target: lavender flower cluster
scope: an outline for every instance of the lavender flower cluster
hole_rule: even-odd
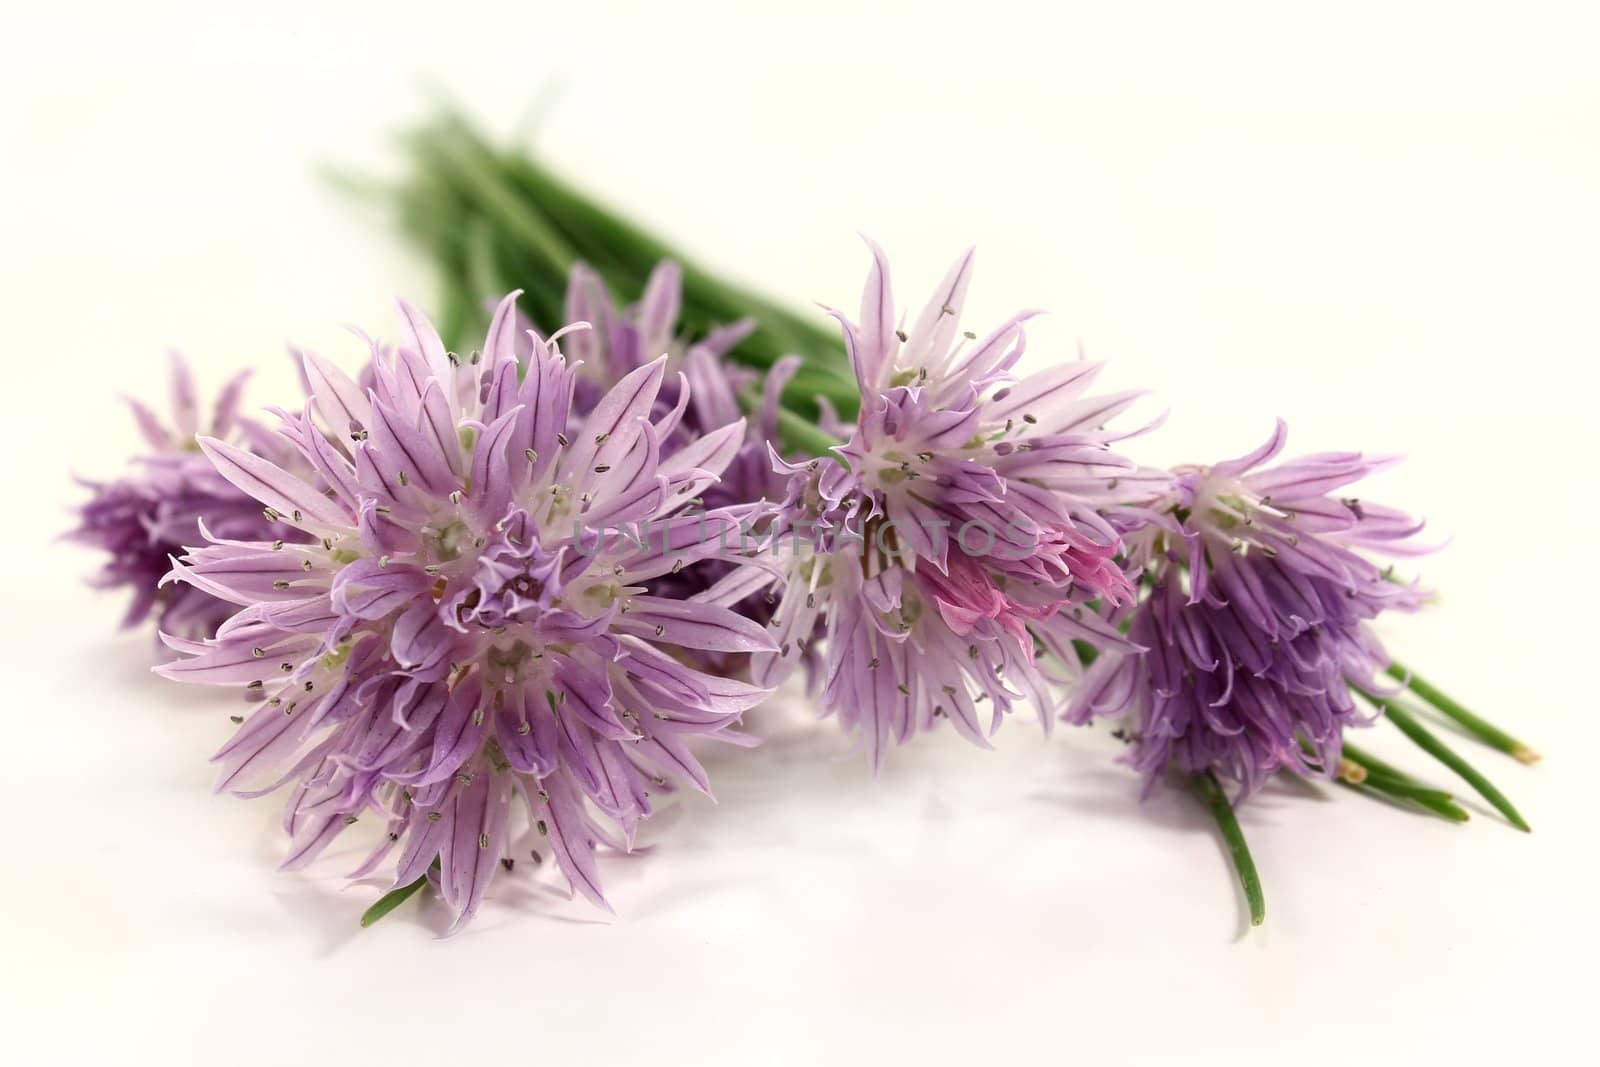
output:
[[[1384,611],[1418,609],[1424,592],[1395,578],[1386,558],[1416,553],[1420,522],[1354,495],[1354,484],[1390,460],[1342,452],[1278,462],[1286,430],[1241,459],[1162,471],[1125,457],[1126,442],[1151,427],[1114,426],[1140,394],[1093,392],[1099,364],[1073,358],[1021,375],[1029,311],[980,334],[961,328],[974,257],[965,253],[914,316],[896,308],[886,258],[876,246],[857,316],[835,311],[862,404],[849,424],[828,408],[806,442],[780,434],[781,395],[801,361],[787,358],[761,376],[727,358],[751,327],[739,322],[695,339],[678,331],[679,271],[662,263],[638,305],[619,308],[586,268],[572,273],[562,328],[544,335],[517,316],[515,293],[500,302],[480,349],[451,353],[422,313],[402,302],[394,344],[371,343],[365,364],[349,373],[315,354],[301,354],[306,401],[268,429],[236,415],[241,377],[202,427],[189,374],[178,367],[172,429],[135,405],[150,451],[120,480],[92,484],[75,536],[109,557],[98,582],[130,590],[129,625],[153,613],[175,658],[156,667],[166,679],[243,689],[255,706],[216,756],[222,791],[285,794],[286,868],[303,867],[347,833],[371,842],[355,876],[382,876],[400,894],[431,883],[461,924],[471,919],[512,854],[547,853],[578,893],[604,908],[597,849],[629,850],[661,793],[711,789],[698,743],[752,744],[744,716],[794,673],[871,763],[942,723],[983,748],[1013,710],[1030,704],[1042,725],[1119,718],[1130,761],[1153,787],[1171,772],[1231,781],[1247,796],[1278,772],[1350,780],[1345,736],[1388,707],[1390,659],[1371,626]]]

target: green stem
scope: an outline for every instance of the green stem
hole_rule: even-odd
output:
[[[844,442],[826,433],[811,420],[785,408],[779,408],[777,415],[777,428],[780,447],[787,455],[799,454],[815,458],[833,457],[832,449]],[[756,410],[760,404],[760,397],[748,393],[740,398],[747,410]]]
[[[1526,764],[1537,763],[1540,758],[1539,754],[1526,745],[1497,727],[1476,715],[1410,669],[1395,660],[1388,669],[1388,674],[1407,686],[1407,688],[1444,715],[1490,746],[1509,755]]]
[[[1343,756],[1363,769],[1365,776],[1360,782],[1344,782],[1357,788],[1365,786],[1390,795],[1408,799],[1452,821],[1463,822],[1470,820],[1469,813],[1454,803],[1453,794],[1428,785],[1346,741],[1342,744]]]
[[[1347,743],[1344,747],[1344,757],[1361,767],[1366,772],[1359,782],[1340,778],[1341,783],[1357,790],[1369,789],[1412,802],[1451,821],[1465,822],[1470,819],[1469,813],[1454,803],[1452,795],[1444,791],[1425,786],[1376,759],[1355,751]]]
[[[406,228],[437,262],[450,287],[457,291],[490,290],[477,294],[480,301],[510,287],[523,287],[525,305],[537,322],[558,321],[562,312],[560,297],[571,263],[581,258],[600,273],[615,296],[636,296],[661,258],[677,260],[684,277],[680,323],[690,336],[747,316],[756,320],[756,330],[732,351],[731,358],[763,370],[788,353],[801,354],[807,364],[785,390],[784,404],[808,415],[816,411],[816,396],[825,395],[846,419],[853,416],[859,403],[838,331],[817,315],[801,316],[700,269],[678,251],[600,205],[544,167],[529,152],[496,148],[459,116],[448,113],[410,136],[415,168],[398,193]],[[484,256],[460,237],[487,222],[493,227],[494,271],[483,271]],[[449,341],[468,345],[470,331]]]
[[[419,139],[418,152],[429,158],[465,190],[475,196],[491,218],[520,240],[550,273],[564,277],[578,257],[556,228],[541,214],[531,208],[503,179],[491,158],[473,150],[471,146],[439,139]]]
[[[665,257],[676,260],[685,273],[685,303],[701,303],[717,317],[725,320],[753,314],[772,330],[785,336],[790,348],[820,362],[843,364],[844,350],[837,332],[810,317],[801,317],[706,272],[663,241],[597,203],[525,152],[497,150],[459,115],[447,114],[421,137],[449,143],[492,163],[528,209],[539,212],[553,228],[563,231],[571,245],[583,249],[592,266],[612,276],[631,275],[640,281]]]
[[[838,332],[814,318],[799,316],[704,270],[664,242],[594,202],[530,155],[519,153],[508,153],[505,158],[508,173],[523,186],[531,201],[548,206],[550,218],[573,234],[584,233],[586,245],[593,244],[605,249],[618,264],[646,274],[661,258],[673,258],[684,269],[686,295],[692,294],[723,316],[752,315],[788,340],[790,349],[815,360],[844,364],[844,349]]]
[[[1265,903],[1261,882],[1233,808],[1216,777],[1210,770],[1192,777],[1196,793],[1212,814],[1226,845],[1248,904],[1252,926],[1260,926],[1265,920]]]
[[[369,927],[383,918],[417,892],[426,881],[427,877],[425,873],[411,883],[388,892],[366,910],[361,917],[360,924],[363,928]]]
[[[1382,698],[1357,688],[1358,692],[1375,706],[1381,708],[1391,722],[1414,743],[1458,775],[1515,827],[1526,832],[1530,831],[1530,827],[1510,801],[1479,772],[1422,725],[1411,713],[1394,701]]]
[[[1381,774],[1395,780],[1407,781],[1422,788],[1422,783],[1406,773],[1345,740],[1342,744],[1343,755],[1364,767],[1371,773]]]
[[[1393,796],[1398,799],[1409,801],[1450,821],[1457,822],[1467,822],[1470,818],[1470,814],[1448,799],[1442,800],[1436,795],[1421,796],[1408,794],[1385,788],[1385,783],[1370,778],[1362,783],[1356,783],[1340,780],[1339,784],[1358,793],[1367,792],[1378,792]]]
[[[819,366],[807,364],[798,369],[784,391],[784,406],[788,407],[792,396],[797,395],[814,402],[816,396],[821,395],[830,400],[843,419],[848,417],[859,405],[861,395],[853,378],[844,377]]]

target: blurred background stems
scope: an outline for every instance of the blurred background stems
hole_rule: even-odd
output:
[[[560,177],[528,148],[496,146],[456,112],[448,110],[404,135],[405,170],[396,184],[346,179],[343,184],[366,195],[376,190],[392,206],[404,235],[438,268],[442,290],[434,311],[446,343],[465,353],[480,343],[493,301],[512,289],[522,289],[521,308],[544,334],[563,326],[568,273],[580,261],[599,273],[619,305],[637,301],[653,268],[662,259],[673,259],[683,270],[683,304],[680,324],[691,340],[745,317],[755,320],[758,327],[730,353],[732,359],[763,371],[787,353],[802,356],[804,365],[784,391],[784,408],[808,420],[818,416],[817,396],[826,396],[844,419],[852,419],[860,401],[838,330],[822,313],[800,314],[701,268],[693,258],[584,194],[579,186]]]

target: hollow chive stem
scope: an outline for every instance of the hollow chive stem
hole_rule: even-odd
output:
[[[829,450],[843,442],[824,432],[814,423],[787,409],[779,409],[778,414],[778,432],[781,444],[785,449],[814,457],[825,457],[833,455]]]
[[[1381,774],[1393,779],[1410,782],[1421,788],[1429,788],[1414,777],[1373,755],[1365,750],[1345,741],[1342,746],[1343,754],[1366,767],[1370,773]]]
[[[752,315],[786,339],[788,349],[799,351],[809,359],[843,365],[846,357],[838,331],[812,317],[803,317],[699,268],[682,254],[621,216],[590,199],[536,160],[532,154],[513,152],[502,156],[508,173],[523,187],[531,202],[550,205],[551,220],[575,235],[582,230],[585,246],[605,247],[634,271],[645,271],[661,258],[674,258],[684,267],[686,278],[686,300],[691,294],[709,307],[720,308],[720,315]]]
[[[795,371],[785,387],[780,398],[780,406],[799,415],[808,421],[813,421],[812,412],[821,412],[820,397],[828,400],[843,419],[852,421],[860,403],[860,391],[853,375],[804,361]]]
[[[544,217],[519,198],[496,168],[493,158],[474,150],[474,145],[439,139],[418,141],[419,152],[425,153],[454,181],[477,198],[489,217],[506,228],[553,273],[564,276],[578,256],[557,229]]]
[[[1415,794],[1401,789],[1390,788],[1392,780],[1369,777],[1359,784],[1340,779],[1339,784],[1357,792],[1382,793],[1414,804],[1452,822],[1465,822],[1470,820],[1470,814],[1448,798],[1448,794],[1440,794],[1424,790]]]
[[[1211,813],[1223,838],[1236,871],[1248,905],[1252,926],[1259,926],[1264,922],[1265,914],[1264,894],[1258,873],[1232,806],[1214,774],[1209,771],[1192,777],[1196,793]]]
[[[798,352],[813,364],[844,368],[845,351],[837,330],[813,317],[796,314],[699,268],[676,249],[585,195],[540,163],[531,152],[496,149],[459,115],[447,113],[425,131],[424,138],[454,143],[492,161],[527,208],[540,214],[613,283],[630,276],[640,284],[658,260],[675,259],[684,271],[684,313],[721,322],[752,315],[758,322],[757,334],[768,343],[743,345],[739,354],[756,356],[755,362],[767,366],[783,353]]]
[[[369,927],[383,918],[417,892],[425,883],[427,876],[422,874],[413,882],[390,891],[381,897],[363,913],[359,924],[364,928]]]
[[[1409,801],[1452,821],[1465,823],[1470,817],[1469,813],[1454,803],[1454,798],[1450,793],[1423,785],[1375,759],[1370,765],[1359,755],[1351,752],[1350,746],[1345,745],[1345,758],[1362,767],[1364,774],[1358,781],[1341,777],[1341,782],[1359,790],[1368,789]]]
[[[483,325],[482,301],[512,286],[523,288],[522,306],[538,322],[561,322],[566,310],[560,298],[571,264],[581,259],[598,272],[614,295],[640,292],[660,259],[674,259],[684,271],[680,323],[691,336],[740,318],[753,318],[757,328],[728,355],[732,360],[764,370],[785,354],[800,354],[807,362],[784,389],[784,404],[809,417],[821,409],[816,398],[825,396],[846,419],[854,416],[860,401],[837,330],[816,316],[801,317],[694,266],[681,253],[593,201],[539,165],[532,153],[497,149],[458,116],[448,112],[407,138],[413,159],[411,178],[397,190],[406,231],[437,261],[449,296],[448,339],[464,346]]]
[[[1516,828],[1530,833],[1531,828],[1508,799],[1479,772],[1415,719],[1411,713],[1394,701],[1357,689],[1359,693],[1375,706],[1384,710],[1388,719],[1415,744],[1457,774]]]
[[[1396,661],[1389,666],[1387,673],[1441,713],[1493,748],[1506,753],[1524,764],[1533,764],[1540,760],[1540,755],[1530,747],[1470,711],[1409,668]]]
[[[1408,800],[1452,822],[1463,823],[1470,821],[1470,813],[1454,802],[1453,796],[1446,792],[1415,787],[1408,783],[1380,776],[1370,776],[1365,783],[1366,787]]]

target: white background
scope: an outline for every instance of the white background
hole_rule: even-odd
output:
[[[11,1062],[1152,1063],[1540,1061],[1587,1047],[1594,953],[1594,402],[1600,234],[1600,37],[1595,17],[1519,4],[1342,4],[1291,16],[1280,7],[1107,15],[985,1],[944,16],[925,3],[870,14],[849,3],[689,5],[259,5],[248,22],[198,5],[29,5],[9,11],[0,49],[0,288],[4,301],[4,819],[2,1034]],[[1520,836],[1474,802],[1465,828],[1400,813],[1339,790],[1269,789],[1242,813],[1268,891],[1269,923],[1245,934],[1233,877],[1206,819],[1181,795],[1136,804],[1137,783],[1103,732],[1069,732],[1046,745],[1026,719],[1009,724],[990,754],[941,734],[895,753],[878,780],[795,707],[767,712],[771,745],[712,767],[721,804],[694,803],[656,833],[657,854],[605,863],[615,921],[525,875],[503,882],[468,933],[438,941],[439,912],[412,904],[366,933],[354,925],[374,886],[346,887],[338,867],[277,876],[276,802],[210,798],[207,756],[227,734],[233,702],[150,678],[147,636],[111,632],[120,605],[81,588],[94,559],[55,542],[75,497],[67,473],[113,474],[135,439],[116,394],[161,395],[164,346],[184,349],[212,387],[236,365],[260,363],[255,400],[290,399],[289,339],[353,362],[347,321],[386,331],[391,293],[432,299],[428,267],[392,239],[383,213],[332,194],[316,173],[323,163],[393,166],[391,132],[426,109],[441,88],[503,134],[532,112],[549,158],[708,260],[794,302],[852,303],[866,264],[858,229],[887,245],[903,296],[918,299],[965,243],[982,249],[970,325],[1030,304],[1055,312],[1031,334],[1035,359],[1085,349],[1112,362],[1109,385],[1152,385],[1174,417],[1142,452],[1150,461],[1211,460],[1253,447],[1282,413],[1295,449],[1405,450],[1411,460],[1370,493],[1427,515],[1448,547],[1424,564],[1439,606],[1386,631],[1395,650],[1548,753],[1536,770],[1475,750],[1536,827]],[[1425,767],[1384,729],[1370,746]]]

